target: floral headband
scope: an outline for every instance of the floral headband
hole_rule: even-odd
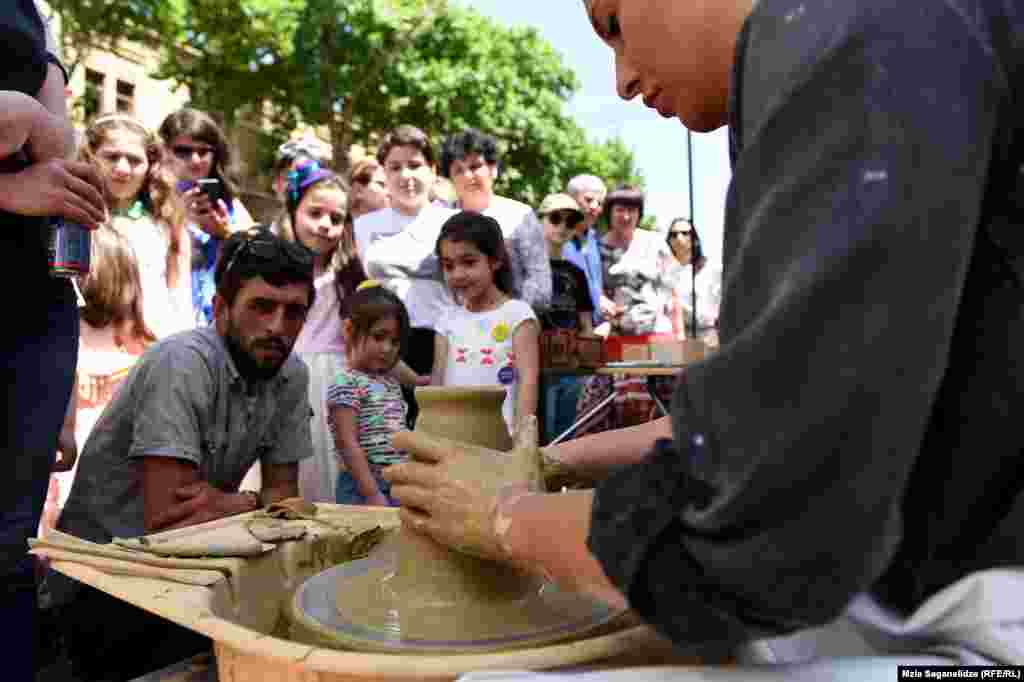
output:
[[[297,207],[306,189],[315,183],[322,180],[335,177],[334,172],[322,168],[315,159],[303,159],[287,175],[287,188],[286,192],[289,205],[292,209]]]

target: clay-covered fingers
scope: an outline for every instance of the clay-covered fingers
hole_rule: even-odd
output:
[[[398,486],[415,486],[423,488],[436,488],[444,479],[444,475],[434,464],[410,461],[389,466],[383,470],[382,475],[393,487]]]
[[[429,515],[432,511],[437,495],[434,489],[422,487],[414,484],[394,484],[390,491],[390,495],[404,508],[413,508]]]
[[[436,523],[432,522],[430,516],[417,509],[402,506],[399,510],[399,520],[406,526],[418,532],[438,539],[439,530]]]
[[[391,441],[394,448],[407,451],[414,460],[432,462],[440,462],[453,453],[459,448],[464,446],[453,441],[427,433],[418,431],[400,431],[392,435]]]
[[[538,421],[536,415],[526,415],[519,420],[517,430],[515,436],[515,449],[532,448],[538,447]]]

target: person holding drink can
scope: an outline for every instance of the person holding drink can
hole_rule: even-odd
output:
[[[66,279],[50,277],[47,254],[51,218],[59,218],[91,230],[106,219],[101,180],[90,165],[70,160],[75,134],[66,116],[64,93],[66,79],[42,16],[31,0],[8,3],[0,18],[0,123],[0,248],[7,262],[0,272],[0,283],[9,294],[17,293],[16,323],[9,324],[0,341],[0,382],[5,393],[5,424],[2,434],[3,482],[0,486],[0,610],[14,626],[9,633],[5,676],[14,679],[34,679],[37,617],[33,563],[27,552],[27,539],[35,534],[43,508],[55,450],[72,390],[78,346],[78,314],[72,285]],[[60,464],[68,467],[76,446],[72,439],[63,438],[58,448],[69,455]]]

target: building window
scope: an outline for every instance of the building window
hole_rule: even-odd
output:
[[[134,114],[134,100],[135,88],[134,84],[125,81],[117,80],[116,87],[116,108],[118,112],[131,115]]]
[[[105,76],[103,73],[87,68],[85,74],[85,86],[82,99],[85,118],[88,121],[99,114],[102,107],[105,84]]]

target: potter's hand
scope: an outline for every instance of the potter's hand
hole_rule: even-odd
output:
[[[530,417],[519,427],[516,449],[511,453],[503,453],[418,432],[399,432],[392,437],[394,448],[407,450],[415,461],[389,466],[383,474],[392,484],[391,494],[402,506],[400,517],[407,526],[461,552],[483,558],[508,561],[512,559],[504,539],[510,523],[502,514],[502,509],[529,493],[536,480],[536,461],[532,464],[534,471],[530,472],[530,453],[536,458],[537,427],[535,418]]]
[[[173,528],[190,526],[253,510],[251,496],[227,493],[216,488],[207,482],[199,481],[178,488],[175,493],[180,502],[156,516],[151,525],[151,530],[163,530]]]

